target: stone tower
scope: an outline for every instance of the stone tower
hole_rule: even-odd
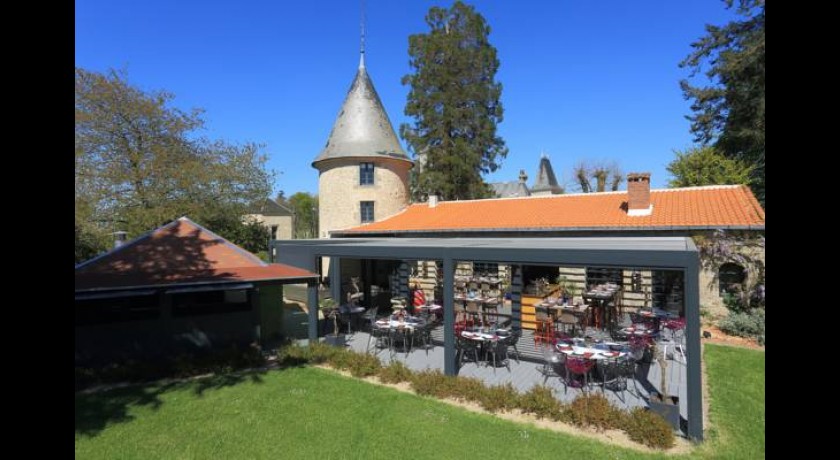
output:
[[[350,228],[389,217],[405,209],[409,200],[409,171],[413,164],[401,146],[379,97],[365,68],[364,55],[362,50],[358,70],[342,105],[325,147],[311,165],[319,170],[319,238],[328,238],[332,231]]]

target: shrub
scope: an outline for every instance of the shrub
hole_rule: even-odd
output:
[[[343,349],[321,343],[308,344],[309,354],[309,362],[313,364],[319,364],[328,363],[332,364],[338,354],[346,351]]]
[[[382,366],[378,358],[367,354],[355,353],[350,353],[348,361],[348,367],[351,374],[355,377],[366,377],[376,375]]]
[[[664,449],[674,446],[674,437],[673,428],[661,417],[643,408],[635,408],[629,413],[624,422],[624,429],[630,438],[632,440],[653,448]]]
[[[728,334],[745,337],[757,337],[765,335],[765,310],[760,308],[756,308],[745,312],[730,312],[727,317],[722,320],[719,325],[720,329]]]
[[[724,305],[730,312],[734,313],[746,311],[748,309],[748,305],[744,301],[742,296],[732,293],[728,292],[724,292],[722,299]]]
[[[486,387],[481,380],[474,378],[457,376],[454,380],[450,393],[450,396],[454,398],[481,404],[481,402],[485,397]]]
[[[510,383],[501,385],[497,385],[487,388],[481,393],[481,399],[478,401],[482,408],[493,413],[503,410],[515,408],[518,404],[518,394]]]
[[[392,361],[388,366],[382,367],[379,371],[379,377],[382,382],[394,384],[402,382],[407,382],[411,381],[413,374],[411,370],[400,361]]]
[[[518,406],[523,412],[533,414],[539,418],[547,418],[555,421],[564,419],[565,409],[562,403],[555,398],[550,388],[543,385],[538,385],[533,387],[525,393],[519,396],[518,401]]]
[[[277,355],[277,362],[282,366],[297,366],[309,363],[311,359],[311,351],[310,347],[306,347],[295,345],[291,345],[289,346],[285,346],[278,350]]]
[[[426,370],[414,373],[411,381],[411,385],[415,392],[421,395],[432,396],[439,398],[444,398],[454,395],[452,390],[455,379],[446,376],[438,370]]]
[[[606,397],[598,393],[586,394],[576,397],[569,407],[571,422],[579,426],[592,426],[599,430],[610,429],[617,429],[622,427],[624,423],[624,415],[622,411],[611,404]]]

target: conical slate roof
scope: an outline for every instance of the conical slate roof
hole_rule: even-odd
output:
[[[311,165],[326,160],[340,158],[360,158],[381,157],[411,161],[401,146],[380,99],[365,68],[363,55],[358,70],[341,108],[325,147]]]
[[[553,194],[562,193],[562,187],[559,186],[550,162],[547,156],[543,155],[541,158],[537,175],[534,185],[531,188],[531,193],[536,192],[549,191]]]

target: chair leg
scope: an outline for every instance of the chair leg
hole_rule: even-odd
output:
[[[373,334],[370,334],[369,337],[366,347],[365,353],[368,354],[370,354],[370,350],[371,340],[372,339],[374,338]],[[374,341],[374,346],[375,348],[376,341]]]

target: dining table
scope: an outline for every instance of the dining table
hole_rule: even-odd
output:
[[[579,357],[592,360],[619,359],[627,356],[627,353],[623,351],[613,350],[583,346],[573,345],[558,343],[556,346],[557,351],[568,356]]]

